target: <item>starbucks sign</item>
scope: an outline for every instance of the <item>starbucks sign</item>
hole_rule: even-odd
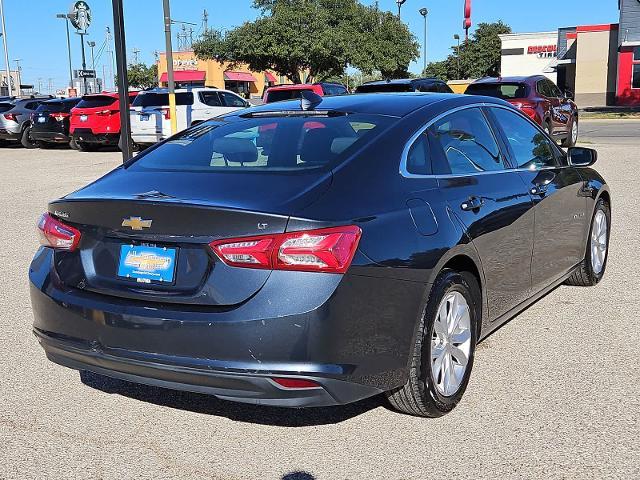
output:
[[[88,5],[85,1],[76,1],[71,7],[68,17],[72,24],[76,29],[85,31],[89,26],[91,22],[91,13],[90,9]]]

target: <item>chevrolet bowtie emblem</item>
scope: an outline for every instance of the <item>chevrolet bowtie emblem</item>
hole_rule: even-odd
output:
[[[141,230],[144,228],[150,228],[153,220],[144,220],[139,217],[130,217],[123,219],[121,226],[125,227],[129,227],[133,230]]]

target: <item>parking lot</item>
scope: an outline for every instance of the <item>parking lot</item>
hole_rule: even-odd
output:
[[[510,322],[479,345],[470,385],[461,403],[451,414],[439,419],[414,418],[392,412],[380,397],[344,407],[306,410],[286,410],[229,403],[211,397],[130,384],[93,375],[86,375],[49,363],[31,333],[32,316],[29,302],[27,269],[37,244],[35,223],[48,201],[78,188],[120,164],[120,152],[108,151],[85,153],[63,149],[48,150],[0,149],[0,182],[3,209],[0,219],[0,257],[3,286],[0,290],[0,479],[129,478],[297,479],[494,478],[640,478],[640,370],[638,366],[640,335],[640,156],[640,121],[584,121],[581,140],[600,152],[596,167],[611,185],[613,226],[607,275],[596,288],[560,287]]]

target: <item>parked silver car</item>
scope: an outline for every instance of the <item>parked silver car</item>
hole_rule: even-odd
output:
[[[41,103],[54,97],[51,96],[39,96],[41,97],[23,98],[15,98],[3,101],[0,101],[0,142],[20,142],[25,148],[34,148],[37,146],[34,140],[30,138],[31,118],[32,114]]]

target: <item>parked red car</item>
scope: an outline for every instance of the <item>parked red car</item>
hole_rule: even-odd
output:
[[[536,122],[557,141],[561,141],[562,146],[567,147],[575,145],[578,138],[578,109],[576,104],[556,86],[553,82],[543,75],[525,77],[510,77],[488,78],[479,79],[468,86],[465,94],[482,95],[500,98],[509,102]]]
[[[321,96],[338,95],[348,94],[348,89],[343,85],[338,83],[334,83],[320,82],[322,83],[304,84],[295,84],[279,85],[267,88],[263,96],[263,100],[264,104],[280,101],[296,99],[300,98],[302,91],[311,91]]]
[[[71,110],[70,130],[71,136],[71,147],[84,151],[90,151],[101,145],[118,145],[120,138],[120,114],[118,100],[118,94],[114,92],[105,92],[98,94],[85,95],[75,108]],[[138,92],[129,92],[129,99],[131,103]]]

